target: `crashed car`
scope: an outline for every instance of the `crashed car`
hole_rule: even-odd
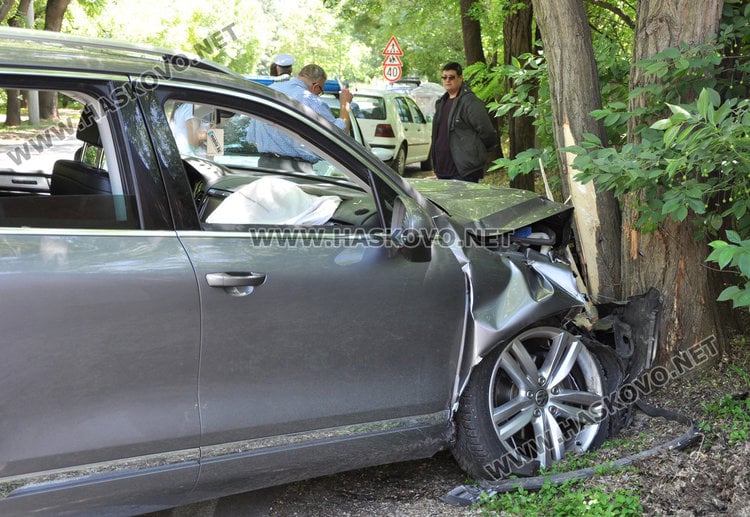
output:
[[[0,515],[135,514],[351,469],[430,456],[450,448],[465,471],[478,478],[527,473],[602,442],[613,426],[597,404],[612,386],[614,347],[595,341],[578,321],[587,304],[564,252],[571,237],[571,208],[528,192],[456,181],[404,180],[350,137],[291,99],[193,56],[45,32],[5,29],[0,32],[0,89],[58,92],[61,122],[33,135],[0,135],[0,327],[4,332],[0,372]],[[287,155],[265,147],[269,134],[289,145]]]

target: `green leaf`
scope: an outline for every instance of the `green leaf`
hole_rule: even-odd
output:
[[[696,105],[698,112],[701,116],[705,117],[707,107],[708,103],[708,97],[705,88],[701,93],[697,101]]]
[[[663,141],[664,139],[664,144],[667,148],[671,147],[680,130],[680,125],[674,125],[668,128],[664,134]]]
[[[719,107],[721,104],[721,97],[719,93],[715,90],[711,88],[707,88],[703,91],[707,91],[710,103],[715,107]]]
[[[734,257],[734,255],[737,249],[736,247],[727,247],[720,250],[718,255],[718,259],[716,261],[720,268],[723,269],[729,264],[730,264]]]
[[[668,103],[667,104],[667,105],[673,113],[674,115],[678,115],[678,120],[679,118],[680,117],[684,117],[684,120],[690,119],[691,115],[689,112],[680,106]]]
[[[708,216],[707,221],[710,227],[717,231],[721,229],[723,222],[723,218],[719,214],[713,213]],[[723,242],[722,240],[717,242]]]
[[[618,123],[618,122],[620,118],[620,114],[618,113],[610,113],[604,120],[604,125],[608,127],[612,126]]]
[[[726,233],[729,242],[736,244],[740,244],[742,240],[740,236],[736,231],[732,230],[727,230]]]
[[[732,299],[740,292],[740,288],[737,286],[729,286],[722,291],[717,298],[717,301],[727,301]]]
[[[747,278],[750,278],[750,253],[744,252],[739,257],[738,262],[738,267],[742,275]]]
[[[668,200],[663,205],[661,213],[664,215],[674,212],[679,209],[679,207],[683,205],[683,201],[681,197],[675,197]]]
[[[660,119],[653,123],[650,127],[651,129],[660,130],[665,130],[671,126],[672,122],[668,119]]]
[[[664,58],[669,59],[677,59],[681,57],[681,53],[679,49],[671,47],[664,50],[660,53]]]
[[[734,301],[733,308],[741,307],[750,306],[750,290],[742,290],[739,295],[734,297]]]
[[[690,208],[697,214],[705,214],[705,205],[703,201],[699,198],[687,198],[687,202]]]
[[[583,137],[584,141],[594,143],[601,147],[602,144],[601,139],[596,135],[592,133],[583,133]]]

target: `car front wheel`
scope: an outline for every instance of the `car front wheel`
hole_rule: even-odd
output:
[[[602,410],[606,381],[602,365],[581,339],[562,329],[551,327],[535,327],[521,333],[506,346],[492,352],[476,367],[461,397],[457,418],[457,435],[453,453],[461,467],[477,479],[497,480],[512,475],[535,475],[539,469],[560,460],[570,451],[584,451],[599,445],[606,438],[608,425]]]

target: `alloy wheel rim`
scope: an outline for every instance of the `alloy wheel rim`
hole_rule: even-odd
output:
[[[588,450],[602,425],[604,387],[597,361],[578,338],[561,329],[543,327],[529,330],[516,337],[506,348],[494,365],[491,377],[488,400],[495,431],[510,460],[519,465],[536,461],[542,469],[562,459],[567,452]]]

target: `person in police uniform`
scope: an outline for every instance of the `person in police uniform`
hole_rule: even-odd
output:
[[[295,62],[294,57],[288,54],[280,54],[275,56],[270,67],[270,76],[274,77],[291,76],[292,72],[292,66]]]

